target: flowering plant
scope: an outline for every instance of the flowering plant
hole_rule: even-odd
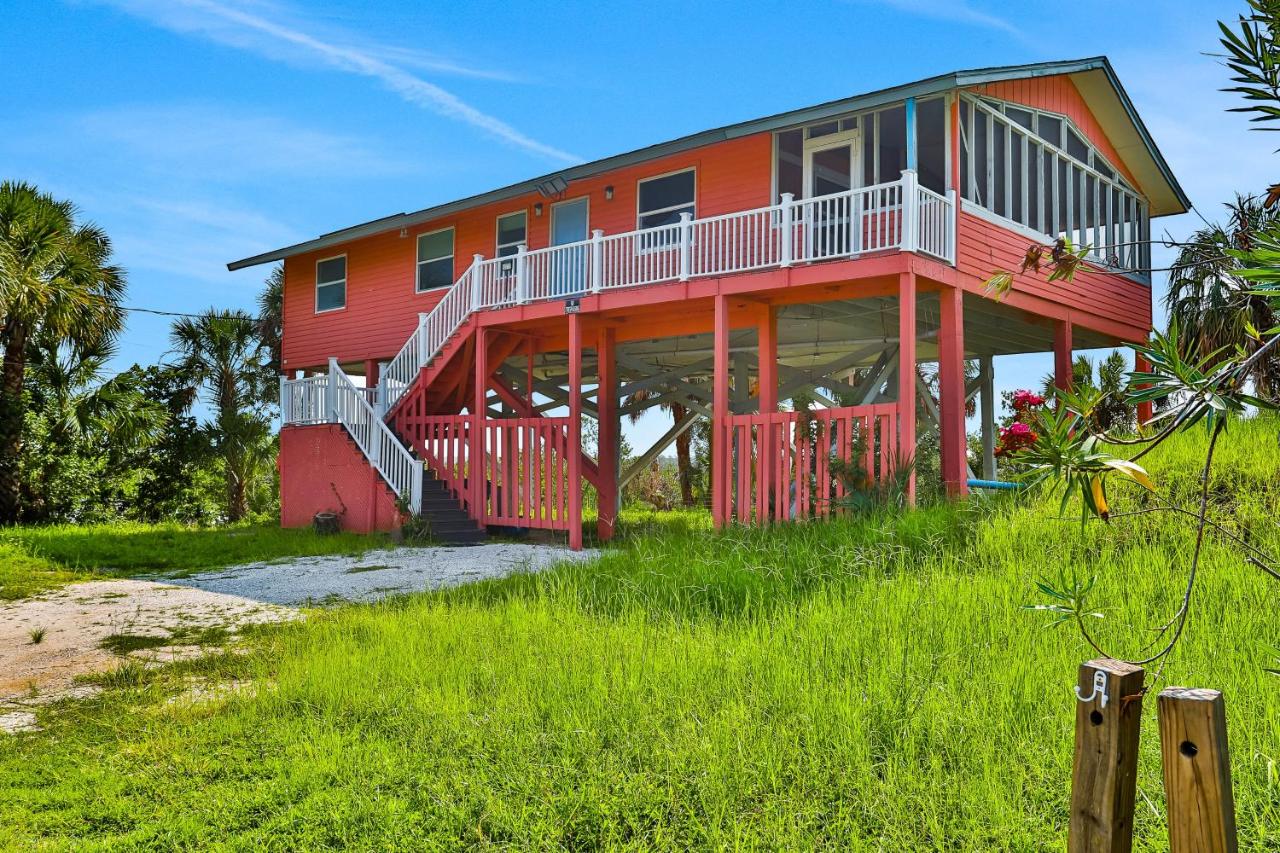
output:
[[[995,453],[997,457],[1009,456],[1035,443],[1039,436],[1031,425],[1036,416],[1036,412],[1046,403],[1045,398],[1028,390],[1017,390],[1012,395],[1011,403],[1014,410],[1013,422],[1007,426],[1000,428]]]

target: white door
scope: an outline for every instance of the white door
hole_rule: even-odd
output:
[[[806,251],[810,260],[847,255],[857,250],[859,232],[856,198],[847,192],[859,186],[861,174],[861,142],[859,131],[849,131],[806,140],[804,144],[803,173],[804,204],[801,217],[806,237]]]
[[[588,245],[580,245],[554,253],[552,268],[551,292],[553,296],[581,293],[587,290],[589,250]],[[588,238],[588,199],[583,197],[553,204],[551,208],[551,245],[556,246],[585,242]]]

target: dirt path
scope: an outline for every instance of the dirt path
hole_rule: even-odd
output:
[[[76,683],[76,676],[115,669],[125,658],[159,663],[195,656],[222,645],[240,626],[301,618],[297,605],[374,600],[390,594],[420,591],[502,576],[519,571],[537,571],[564,560],[589,558],[593,552],[573,553],[557,547],[518,543],[497,543],[471,548],[402,548],[374,551],[359,556],[315,557],[237,566],[160,582],[141,580],[87,581],[29,599],[0,604],[0,734],[32,728],[35,724],[34,707],[64,698],[89,695],[97,688]]]
[[[33,701],[41,703],[85,692],[74,688],[77,675],[113,669],[125,656],[160,661],[175,660],[201,653],[205,647],[198,642],[210,636],[209,629],[233,631],[239,626],[298,618],[298,611],[232,595],[150,581],[112,580],[80,583],[30,599],[0,604],[0,714]]]

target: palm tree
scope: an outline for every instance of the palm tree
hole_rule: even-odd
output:
[[[677,459],[677,466],[682,505],[688,507],[694,506],[695,500],[693,489],[693,467],[691,447],[692,443],[692,429],[685,429],[675,440]],[[661,410],[670,414],[674,423],[679,423],[687,414],[688,410],[679,402],[664,402],[660,404]],[[646,388],[635,392],[628,398],[628,402],[649,400],[654,394]],[[631,423],[635,424],[642,415],[642,410],[631,411],[628,417]]]
[[[124,326],[120,303],[126,287],[123,272],[109,262],[112,247],[105,233],[94,225],[76,223],[77,211],[70,202],[60,201],[24,182],[0,182],[0,346],[4,350],[0,389],[0,524],[14,523],[18,518],[20,499],[19,463],[22,452],[22,431],[25,409],[23,393],[29,345],[38,337],[60,342],[113,337]]]
[[[42,452],[34,459],[26,459],[23,518],[46,520],[52,515],[65,515],[65,507],[60,513],[51,488],[75,458],[101,457],[107,461],[107,471],[118,471],[127,465],[127,455],[151,447],[161,436],[170,418],[167,409],[145,393],[136,369],[107,378],[106,367],[115,354],[114,342],[108,338],[80,341],[65,346],[46,338],[30,346],[27,379],[30,408],[43,419]],[[79,495],[89,500],[93,495]]]
[[[196,317],[176,320],[171,331],[171,342],[178,357],[175,366],[194,390],[203,390],[214,413],[214,420],[205,427],[215,451],[222,461],[225,481],[225,508],[227,521],[243,520],[248,511],[248,489],[269,454],[270,421],[266,412],[273,376],[263,344],[258,336],[256,319],[244,311],[216,311],[211,309]]]
[[[1233,352],[1237,344],[1251,351],[1261,344],[1247,333],[1248,324],[1259,330],[1268,330],[1277,324],[1277,315],[1269,298],[1252,292],[1255,285],[1238,275],[1242,263],[1231,252],[1252,250],[1260,234],[1280,227],[1280,209],[1266,206],[1259,198],[1238,196],[1234,202],[1227,205],[1231,217],[1227,226],[1212,224],[1196,232],[1183,244],[1171,271],[1165,303],[1170,327],[1179,329],[1184,353],[1189,357],[1203,358],[1224,347]],[[1280,358],[1265,358],[1257,363],[1251,376],[1258,396],[1275,399],[1280,395]]]
[[[280,264],[273,267],[258,298],[257,332],[262,344],[270,354],[269,365],[273,373],[281,373],[282,345],[284,267]]]

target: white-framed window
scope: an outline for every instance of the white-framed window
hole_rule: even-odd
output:
[[[417,264],[416,291],[421,292],[442,287],[450,287],[454,282],[454,248],[455,232],[453,226],[419,235],[417,239]]]
[[[1150,263],[1147,201],[1140,196],[1068,117],[987,98],[962,97],[960,104],[961,152],[961,196],[970,204],[1050,238],[1065,237],[1076,247],[1090,246],[1090,259],[1116,269],[1135,272],[1146,279]]]
[[[527,212],[523,210],[498,216],[496,223],[496,258],[507,257],[516,255],[520,244],[527,244]],[[501,275],[514,275],[516,262],[512,260],[501,263],[498,270]]]
[[[347,259],[345,254],[334,257],[318,260],[316,266],[316,283],[315,312],[319,313],[346,308]]]
[[[503,257],[516,254],[519,245],[527,242],[527,212],[523,210],[498,216],[496,226],[496,257]]]
[[[652,228],[679,223],[681,213],[694,214],[696,198],[696,169],[689,168],[680,171],[639,180],[637,184],[637,228],[642,229]]]

